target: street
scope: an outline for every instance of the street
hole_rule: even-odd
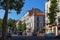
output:
[[[37,36],[13,36],[12,35],[11,40],[60,40],[60,39],[56,38],[47,38],[40,36],[35,37]]]

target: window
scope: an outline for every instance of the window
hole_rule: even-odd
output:
[[[59,3],[57,8],[60,12],[60,5]]]
[[[60,24],[60,17],[59,15],[58,20],[59,26]]]
[[[39,16],[37,16],[37,21],[39,21]]]
[[[58,3],[60,3],[60,0],[58,0]]]
[[[37,27],[39,27],[39,23],[37,23]]]
[[[60,27],[58,27],[58,30],[60,30]]]
[[[46,25],[48,22],[48,20],[46,20]]]
[[[37,27],[39,27],[39,16],[37,16]]]
[[[58,22],[60,22],[60,15],[58,18]]]

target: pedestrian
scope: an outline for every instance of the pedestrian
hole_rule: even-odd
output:
[[[11,38],[11,34],[9,30],[8,36],[8,40],[12,39]]]

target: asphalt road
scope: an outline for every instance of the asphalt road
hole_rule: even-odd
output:
[[[60,38],[49,38],[48,36],[48,38],[41,36],[18,36],[20,35],[16,36],[18,35],[13,35],[12,37],[11,35],[11,40],[60,40]],[[0,40],[1,40],[1,39],[0,38]]]
[[[60,40],[60,39],[56,38],[47,38],[40,36],[35,37],[37,36],[13,36],[12,35],[11,40]]]

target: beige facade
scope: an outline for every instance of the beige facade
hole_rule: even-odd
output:
[[[56,31],[57,32],[55,32],[57,36],[58,32],[59,34],[58,27],[60,27],[60,20],[59,22],[60,19],[60,0],[57,0],[58,5],[57,8],[57,9],[59,12],[57,12],[57,17],[56,15],[57,20],[56,18],[57,27],[56,25],[54,28],[52,26],[53,31],[55,27]],[[47,13],[49,13],[49,9],[51,1],[52,0],[50,0],[46,2],[45,5],[45,24],[49,23],[49,19],[48,18]]]
[[[30,30],[32,33],[35,29],[39,29],[44,27],[45,25],[45,14],[40,10],[36,8],[32,8],[32,9],[27,11],[20,20],[26,23],[26,27],[27,27],[26,31]],[[17,24],[18,24],[18,23],[17,22]]]
[[[34,15],[33,17],[34,13],[32,16],[29,16],[29,12],[27,11],[25,15],[21,18],[21,21],[25,22],[27,26],[26,25],[27,29],[30,29],[30,27],[33,32],[34,27]]]

